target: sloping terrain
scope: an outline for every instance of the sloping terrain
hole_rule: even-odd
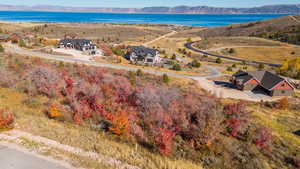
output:
[[[290,16],[282,17],[270,20],[261,21],[232,25],[223,27],[211,28],[201,31],[198,35],[205,38],[213,37],[236,36],[254,36],[277,40],[294,44],[300,44],[300,15],[295,16]]]

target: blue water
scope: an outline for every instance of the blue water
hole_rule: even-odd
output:
[[[148,14],[129,14],[107,13],[87,13],[73,12],[75,13],[59,12],[14,12],[0,11],[0,20],[7,21],[32,22],[80,22],[103,23],[135,23],[158,24],[170,24],[190,26],[222,26],[246,22],[256,21],[270,19],[287,15],[282,14],[212,14]]]

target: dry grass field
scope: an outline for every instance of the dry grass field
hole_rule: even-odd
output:
[[[300,147],[300,140],[299,136],[296,136],[296,135],[292,133],[296,131],[300,128],[300,120],[299,116],[300,114],[299,110],[291,110],[293,109],[286,110],[272,109],[263,107],[263,108],[258,105],[252,105],[252,106],[248,108],[251,110],[260,123],[261,123],[272,129],[274,135],[278,136],[283,139],[287,142],[292,145],[295,145],[296,147]]]
[[[286,60],[298,57],[300,57],[300,48],[298,47],[244,47],[240,48],[234,48],[234,53],[230,54],[228,54],[228,50],[225,49],[221,51],[222,54],[226,54],[232,56],[248,60],[261,61],[270,63],[281,64]]]
[[[6,32],[17,32],[22,30],[25,29],[31,28],[37,26],[41,26],[44,24],[38,23],[33,23],[17,22],[10,22],[0,21],[0,30],[5,33]]]
[[[217,37],[215,38],[210,38],[204,39],[194,44],[194,46],[200,49],[205,50],[211,49],[224,47],[239,46],[281,46],[284,44],[279,42],[263,39],[259,38],[247,37]]]
[[[3,32],[16,32],[31,33],[37,36],[41,36],[46,37],[52,39],[59,39],[64,38],[65,35],[75,35],[79,38],[91,39],[98,42],[115,43],[121,43],[127,41],[140,42],[144,42],[149,41],[167,33],[171,32],[171,28],[164,26],[156,25],[158,26],[140,25],[111,24],[95,23],[21,23],[1,22],[0,24]]]
[[[251,61],[261,61],[270,63],[281,64],[287,59],[295,58],[300,56],[300,49],[298,46],[292,45],[285,43],[259,38],[249,37],[220,37],[216,38],[212,38],[204,39],[194,44],[194,47],[214,53],[243,59]]]

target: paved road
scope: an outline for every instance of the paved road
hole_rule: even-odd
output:
[[[282,66],[279,64],[274,64],[265,62],[253,61],[241,59],[231,57],[215,54],[210,53],[197,49],[192,46],[195,43],[199,41],[193,41],[195,42],[190,42],[185,44],[184,46],[189,49],[197,53],[204,54],[209,56],[213,56],[216,57],[230,60],[235,61],[246,62],[250,62],[256,64],[262,64],[271,66],[276,67]]]
[[[0,145],[0,168],[3,169],[68,169],[55,163],[49,161],[45,159],[40,158],[36,156],[32,155],[13,149]]]
[[[77,58],[74,58],[66,56],[55,55],[38,52],[25,49],[17,47],[16,45],[10,46],[12,45],[6,45],[5,50],[9,53],[13,53],[22,54],[39,57],[47,59],[49,59],[66,62],[73,63],[79,63],[94,66],[100,67],[104,67],[116,69],[120,69],[130,71],[135,71],[142,68],[139,68],[127,66],[114,64],[95,62]],[[202,75],[188,75],[180,74],[173,72],[168,72],[160,71],[152,69],[142,69],[143,71],[144,72],[157,75],[161,75],[166,74],[169,76],[173,77],[190,78],[210,78],[219,76],[221,74],[216,68],[209,66],[202,66],[205,68],[209,69],[210,73],[206,75],[200,76]]]

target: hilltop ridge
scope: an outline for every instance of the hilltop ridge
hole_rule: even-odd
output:
[[[160,13],[183,14],[263,14],[261,13],[268,14],[300,14],[300,4],[282,5],[270,5],[257,7],[247,8],[227,8],[221,7],[199,6],[179,6],[173,7],[159,6],[139,8],[115,8],[93,7],[77,7],[63,6],[41,5],[32,6],[18,5],[8,5],[0,4],[0,11],[42,11],[65,12],[96,12],[119,13]]]

